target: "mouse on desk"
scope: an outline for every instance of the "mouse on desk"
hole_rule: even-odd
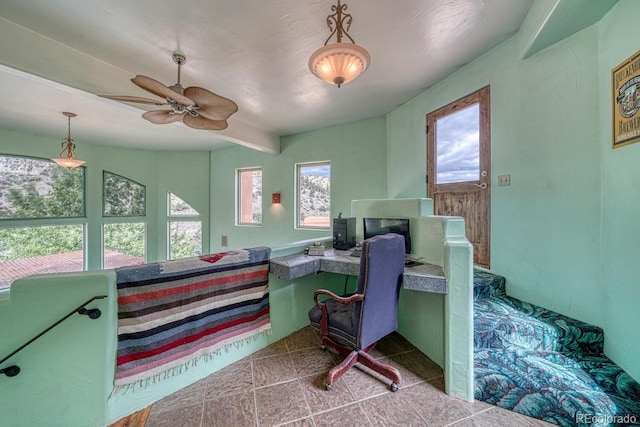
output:
[[[362,244],[358,242],[351,253],[351,256],[356,257],[360,257],[361,255]]]
[[[422,263],[415,259],[407,258],[405,258],[405,262],[404,263],[405,267],[412,267],[422,265]]]

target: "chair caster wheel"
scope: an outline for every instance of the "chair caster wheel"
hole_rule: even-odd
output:
[[[392,392],[396,392],[398,389],[398,385],[394,382],[392,382],[390,386],[391,393]]]
[[[332,385],[327,383],[325,383],[325,387],[326,391],[330,391],[332,387]]]

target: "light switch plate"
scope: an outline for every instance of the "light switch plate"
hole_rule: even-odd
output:
[[[498,178],[498,186],[510,186],[510,175],[499,175]]]

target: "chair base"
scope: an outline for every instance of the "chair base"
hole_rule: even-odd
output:
[[[391,380],[390,390],[393,392],[397,391],[402,379],[398,370],[373,358],[368,353],[374,348],[377,343],[375,343],[363,350],[353,350],[337,343],[327,336],[322,336],[323,350],[327,347],[331,347],[347,357],[339,365],[331,369],[327,375],[325,383],[325,389],[330,390],[333,384],[352,367],[358,362],[375,372]]]

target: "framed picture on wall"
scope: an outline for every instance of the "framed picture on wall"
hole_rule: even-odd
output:
[[[640,141],[640,49],[612,70],[612,90],[613,112],[613,137],[612,148],[616,148]]]

